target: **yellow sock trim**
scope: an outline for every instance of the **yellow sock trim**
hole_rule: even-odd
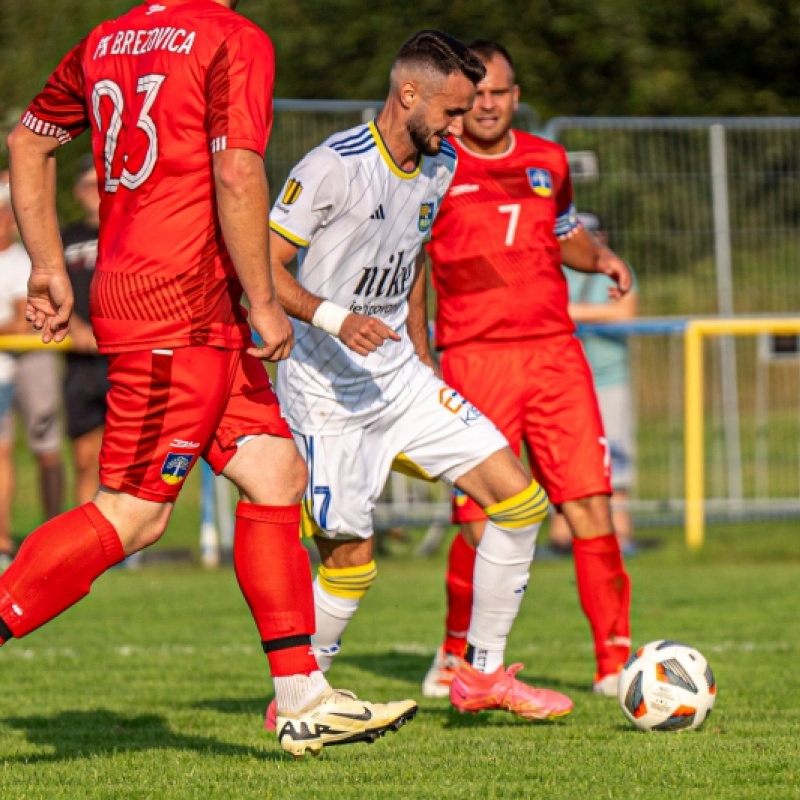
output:
[[[328,594],[338,597],[350,599],[361,599],[375,580],[377,573],[377,567],[373,559],[367,564],[354,567],[335,569],[337,568],[327,568],[322,564],[318,570],[318,579],[322,587]]]
[[[549,500],[545,492],[535,480],[528,487],[517,495],[486,508],[485,513],[496,524],[501,527],[513,529],[523,528],[541,521],[546,517],[549,504]]]

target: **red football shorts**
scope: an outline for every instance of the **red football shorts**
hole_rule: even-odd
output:
[[[582,346],[575,336],[567,334],[524,341],[472,344],[446,349],[441,360],[443,379],[493,421],[519,456],[525,442],[532,473],[555,505],[597,494],[611,494],[610,458],[591,374]],[[486,519],[482,509],[463,493],[455,492],[453,499],[452,522],[457,523]]]
[[[100,481],[103,486],[156,502],[175,501],[188,473],[200,457],[205,458],[217,473],[221,472],[237,451],[236,440],[241,436],[263,434],[292,438],[263,364],[242,350],[228,350],[206,346],[189,346],[170,350],[140,351],[110,355],[108,406],[100,460]]]

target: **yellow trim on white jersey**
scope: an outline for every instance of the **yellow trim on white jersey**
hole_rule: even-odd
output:
[[[404,453],[400,453],[394,459],[391,466],[391,471],[413,478],[429,482],[437,482],[438,478],[432,476],[420,466],[414,462]]]
[[[270,220],[269,227],[282,237],[286,239],[291,243],[299,247],[304,248],[308,247],[309,242],[294,234],[282,226]]]
[[[402,169],[397,165],[385,144],[381,134],[374,120],[370,121],[368,125],[378,149],[387,165],[394,174],[404,180],[410,180],[418,176],[420,173],[424,156],[420,154],[417,165],[413,171],[409,172]]]
[[[314,518],[313,513],[313,505],[311,500],[304,498],[301,505],[301,515],[300,538],[310,538],[319,535],[323,535],[323,531]]]

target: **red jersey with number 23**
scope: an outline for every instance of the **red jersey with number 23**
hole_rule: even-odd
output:
[[[196,345],[238,349],[249,339],[249,329],[241,303],[242,289],[221,237],[214,195],[212,153],[231,148],[252,150],[263,157],[272,123],[273,49],[267,34],[240,15],[211,0],[154,0],[99,26],[68,53],[24,115],[23,124],[36,133],[57,137],[63,145],[90,127],[101,196],[99,247],[91,300],[91,318],[101,353]]]
[[[566,153],[562,147],[543,138],[513,130],[510,150],[499,156],[478,156],[454,139],[458,158],[455,177],[436,217],[428,250],[432,263],[432,282],[437,293],[436,344],[439,349],[477,341],[516,341],[571,332],[576,330],[567,312],[568,290],[562,271],[559,240],[580,226],[572,200],[572,190]]]

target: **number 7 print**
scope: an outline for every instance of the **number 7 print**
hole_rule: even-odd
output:
[[[504,245],[509,246],[513,245],[520,214],[521,207],[520,204],[506,204],[498,207],[498,212],[502,214],[509,214],[509,222]]]

